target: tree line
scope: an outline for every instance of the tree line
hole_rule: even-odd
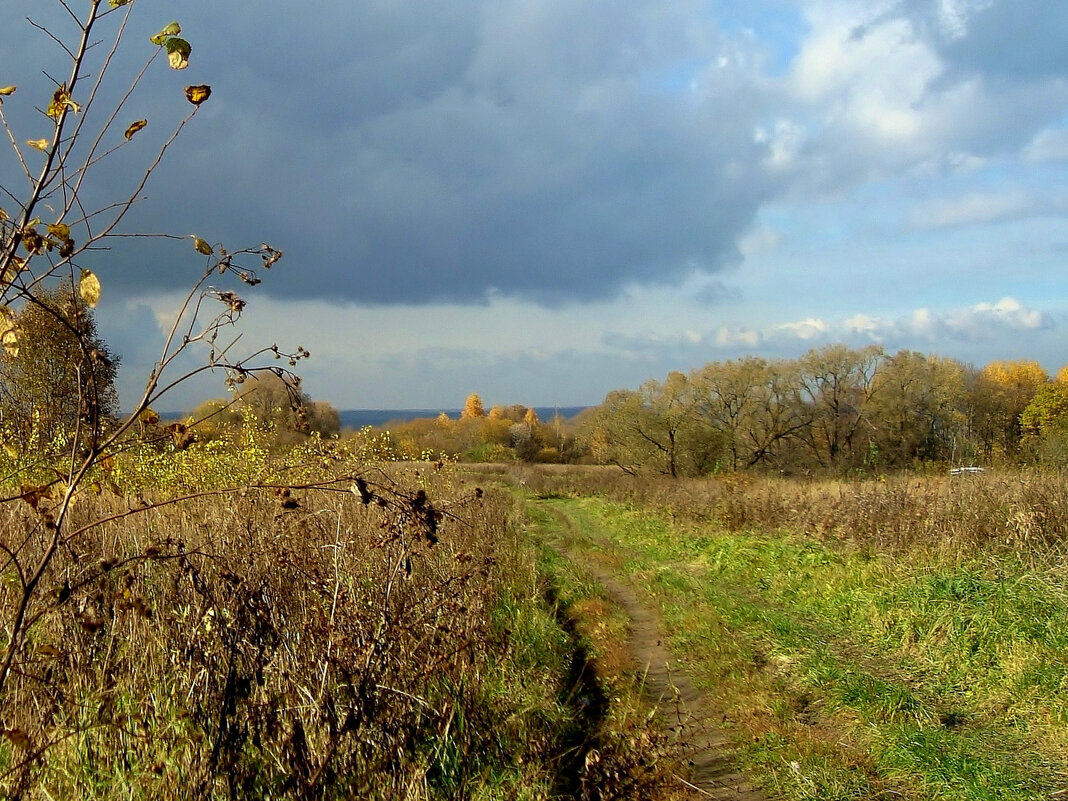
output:
[[[383,435],[387,437],[391,452],[401,458],[409,459],[449,457],[471,462],[512,462],[565,463],[581,461],[589,453],[579,437],[576,424],[557,416],[547,421],[541,420],[534,409],[521,404],[491,406],[488,411],[477,392],[468,396],[458,420],[443,412],[435,418],[425,418],[393,423],[381,427]]]
[[[676,476],[747,470],[816,471],[878,471],[932,464],[997,464],[1033,461],[1061,464],[1068,458],[1068,367],[1052,379],[1036,361],[995,361],[980,369],[949,358],[903,350],[891,355],[879,346],[852,348],[839,344],[816,349],[795,360],[770,360],[753,356],[709,363],[688,373],[672,372],[663,381],[649,380],[638,388],[612,391],[584,422],[584,433],[593,461],[615,464],[630,472],[649,470]]]
[[[569,420],[542,421],[525,405],[495,406],[487,411],[479,395],[470,395],[459,420],[446,415],[394,424],[382,431],[394,452],[412,458],[447,456],[475,462],[511,461],[610,464],[632,473],[651,472],[682,476],[762,470],[789,473],[868,473],[943,465],[1068,464],[1068,366],[1052,377],[1033,360],[995,361],[981,368],[949,358],[904,349],[892,354],[876,344],[858,349],[838,344],[811,350],[800,358],[771,360],[755,356],[712,362],[686,373],[677,370],[662,380],[649,380],[637,388],[610,391],[602,403]]]
[[[627,472],[652,472],[682,476],[753,470],[793,472],[878,472],[933,464],[978,465],[1035,463],[1068,464],[1068,366],[1052,378],[1035,360],[997,361],[979,368],[948,358],[906,350],[891,354],[876,345],[854,349],[840,344],[812,350],[797,359],[770,360],[755,356],[712,362],[686,373],[677,371],[634,389],[618,389],[574,420],[541,421],[534,410],[519,404],[486,409],[478,394],[470,395],[459,420],[441,417],[395,424],[389,434],[391,451],[409,458],[446,456],[479,462],[511,461],[615,464]],[[70,448],[87,413],[117,415],[115,385],[119,360],[97,336],[92,310],[67,286],[41,292],[42,303],[29,303],[3,320],[6,328],[18,332],[17,344],[0,348],[0,437],[8,451],[41,455]],[[270,372],[245,378],[228,397],[205,402],[188,416],[186,444],[213,439],[250,425],[269,431],[279,446],[297,444],[314,432],[329,438],[341,433],[337,411],[325,402],[312,400],[296,385]]]

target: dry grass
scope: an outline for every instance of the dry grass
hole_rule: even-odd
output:
[[[7,797],[126,798],[452,798],[472,796],[480,787],[544,798],[551,788],[569,713],[558,701],[568,643],[558,632],[520,624],[539,615],[534,569],[517,546],[500,499],[452,494],[426,471],[420,488],[377,490],[371,498],[353,492],[257,490],[148,509],[101,525],[74,540],[55,557],[28,613],[34,621],[0,702],[0,792]],[[3,547],[32,564],[42,515],[22,503],[0,506]],[[85,496],[74,509],[73,526],[129,510],[125,499]],[[0,581],[0,614],[10,621],[21,592],[10,558]],[[543,664],[528,664],[535,635]],[[427,496],[435,498],[437,514],[426,514]]]
[[[786,478],[740,474],[698,479],[631,477],[601,468],[572,468],[525,467],[512,469],[511,480],[542,496],[601,496],[643,507],[659,509],[672,521],[719,525],[730,531],[789,530],[825,540],[847,540],[880,550],[933,546],[972,551],[989,548],[1008,548],[1023,555],[1057,555],[1068,549],[1068,473],[1050,471],[991,472],[960,477],[905,474],[863,481]]]

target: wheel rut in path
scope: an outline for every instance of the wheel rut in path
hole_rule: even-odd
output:
[[[696,687],[663,643],[665,639],[659,614],[642,601],[631,585],[618,577],[606,566],[587,553],[582,555],[564,550],[563,555],[585,567],[625,612],[629,620],[629,647],[634,664],[644,673],[644,694],[657,704],[663,725],[679,730],[689,753],[690,773],[685,779],[698,797],[734,801],[768,801],[768,797],[754,786],[744,775],[737,773],[726,755],[731,741],[714,726],[715,713],[708,697]],[[574,532],[579,526],[565,511],[546,505],[566,530]]]

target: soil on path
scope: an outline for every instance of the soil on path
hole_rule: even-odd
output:
[[[698,797],[734,801],[768,801],[768,797],[734,769],[726,755],[730,741],[715,724],[716,715],[709,698],[697,688],[663,644],[665,639],[659,613],[641,601],[633,586],[616,576],[607,565],[596,560],[596,555],[588,552],[565,551],[564,555],[582,564],[621,607],[629,618],[629,647],[634,664],[644,673],[644,690],[650,700],[657,704],[664,725],[680,731],[681,738],[690,753],[690,775],[685,778]],[[551,508],[551,512],[567,530],[575,531],[576,523],[562,510]]]

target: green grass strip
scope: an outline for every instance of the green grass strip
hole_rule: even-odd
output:
[[[821,542],[788,531],[729,533],[712,529],[689,530],[675,527],[655,512],[590,498],[544,501],[570,518],[589,546],[613,553],[624,572],[632,576],[661,608],[675,648],[745,729],[756,732],[746,751],[771,788],[789,798],[868,798],[883,792],[893,797],[962,799],[1035,799],[1063,786],[1066,776],[1068,688],[1068,590],[1061,576],[1026,566],[1007,556],[982,555],[959,558],[932,551],[874,555],[843,543]]]

